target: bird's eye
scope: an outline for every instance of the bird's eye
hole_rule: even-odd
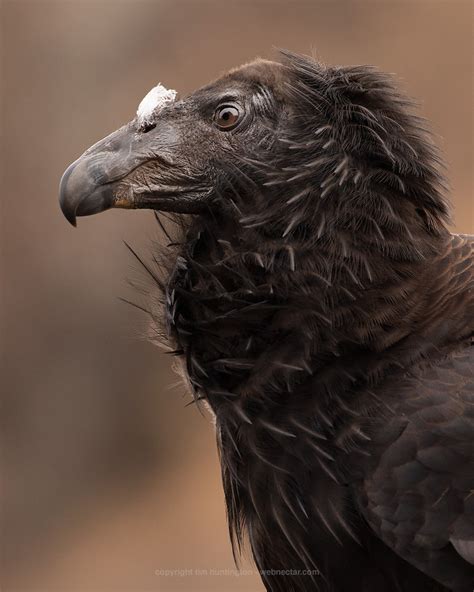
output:
[[[224,130],[229,130],[234,128],[238,124],[241,119],[242,115],[242,111],[238,107],[234,105],[222,105],[217,108],[214,116],[214,120],[219,129]]]

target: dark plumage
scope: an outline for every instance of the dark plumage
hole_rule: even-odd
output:
[[[195,399],[205,401],[215,415],[231,538],[236,553],[247,535],[260,570],[296,570],[292,573],[261,573],[268,591],[472,591],[474,580],[474,238],[450,234],[437,153],[407,99],[395,90],[391,78],[370,67],[326,67],[306,57],[285,53],[281,64],[259,60],[235,70],[190,96],[161,106],[146,123],[135,120],[88,151],[68,170],[62,184],[62,208],[69,219],[111,207],[146,207],[191,215],[175,217],[180,232],[166,253],[154,254],[154,266],[144,264],[162,294],[151,293],[149,308],[159,335],[182,360]]]

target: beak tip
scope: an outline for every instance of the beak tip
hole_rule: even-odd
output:
[[[75,208],[73,209],[69,207],[67,207],[67,205],[64,201],[60,199],[60,206],[62,213],[66,219],[73,227],[77,227],[76,213]]]
[[[61,210],[64,216],[69,223],[74,227],[78,226],[77,225],[75,207],[74,209],[67,207],[67,204],[62,200],[60,200],[60,204]]]
[[[71,225],[75,227],[76,225],[76,214],[77,206],[68,194],[67,188],[68,180],[74,168],[75,164],[76,163],[72,163],[66,170],[61,179],[59,189],[59,204],[62,212],[64,216]]]

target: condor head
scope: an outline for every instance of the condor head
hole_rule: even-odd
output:
[[[67,168],[60,183],[60,204],[65,217],[75,226],[77,217],[93,214],[112,208],[144,208],[190,214],[198,214],[206,211],[214,200],[225,192],[225,179],[233,169],[238,170],[240,160],[251,153],[253,147],[269,146],[269,135],[276,125],[277,103],[270,89],[277,86],[277,78],[281,76],[281,64],[261,60],[228,74],[217,81],[180,100],[176,100],[176,93],[159,85],[150,91],[142,101],[133,120],[94,145]]]
[[[288,240],[293,236],[338,244],[344,257],[350,241],[354,250],[374,250],[398,258],[417,258],[431,237],[445,233],[448,214],[439,167],[439,156],[411,109],[409,100],[395,89],[391,78],[368,66],[327,67],[303,56],[284,52],[282,63],[258,60],[234,70],[179,101],[175,92],[158,85],[141,102],[135,119],[93,146],[67,169],[61,181],[60,204],[67,219],[75,225],[76,217],[100,212],[110,208],[144,208],[211,217],[222,230],[222,221],[237,220],[240,226]]]

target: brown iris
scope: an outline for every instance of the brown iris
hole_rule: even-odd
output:
[[[220,129],[225,130],[229,130],[235,127],[239,121],[241,117],[241,112],[236,106],[232,105],[223,105],[218,107],[215,113],[214,119],[216,124]]]

